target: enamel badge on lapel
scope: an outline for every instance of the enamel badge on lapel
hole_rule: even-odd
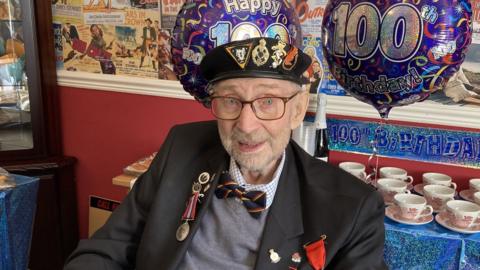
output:
[[[294,252],[296,253],[292,254],[291,260],[293,263],[294,264],[289,266],[289,270],[297,270],[299,265],[300,265],[302,259],[299,253],[300,252]]]
[[[193,182],[192,187],[192,193],[187,202],[185,211],[182,216],[182,223],[177,229],[176,233],[176,237],[177,241],[184,241],[188,236],[190,232],[190,227],[189,222],[195,220],[197,206],[200,201],[200,197],[204,197],[204,192],[206,192],[210,186],[209,182],[211,179],[209,172],[202,172],[198,177],[196,181]]]
[[[271,249],[269,250],[271,262],[274,263],[278,263],[281,259],[281,258],[278,253],[273,250],[275,249]]]

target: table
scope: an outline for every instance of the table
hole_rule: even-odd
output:
[[[17,175],[12,175],[17,185],[13,188],[0,190],[0,269],[4,270],[27,269],[28,265],[29,253],[30,246],[37,199],[37,194],[39,183],[39,179]]]
[[[386,233],[384,257],[387,264],[391,269],[419,269],[426,270],[449,269],[476,270],[480,269],[480,233],[474,234],[464,234],[453,232],[443,227],[434,221],[427,224],[418,226],[406,225],[395,222],[386,217],[385,220],[385,227]]]

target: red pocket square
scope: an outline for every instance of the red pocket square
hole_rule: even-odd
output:
[[[307,258],[310,264],[315,270],[319,270],[324,268],[326,260],[326,255],[325,244],[324,240],[326,239],[326,235],[322,235],[320,239],[314,242],[310,242],[310,243],[304,245],[304,248],[306,252]]]

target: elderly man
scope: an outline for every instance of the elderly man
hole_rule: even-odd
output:
[[[291,131],[302,122],[308,106],[308,92],[300,87],[301,75],[310,66],[311,59],[297,48],[273,38],[254,38],[230,43],[211,50],[201,62],[202,73],[209,82],[211,111],[218,121],[195,123],[177,126],[172,129],[149,170],[139,178],[133,189],[103,227],[96,232],[91,239],[81,241],[78,248],[70,257],[65,269],[262,269],[386,269],[383,259],[384,229],[383,223],[384,209],[383,200],[374,189],[338,168],[311,157],[290,139]],[[274,50],[285,50],[281,54]]]

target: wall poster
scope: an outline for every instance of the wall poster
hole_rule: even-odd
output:
[[[176,80],[176,77],[172,70],[170,51],[171,28],[173,27],[171,14],[183,4],[183,0],[64,0],[54,1],[53,10],[57,69],[117,75]]]

